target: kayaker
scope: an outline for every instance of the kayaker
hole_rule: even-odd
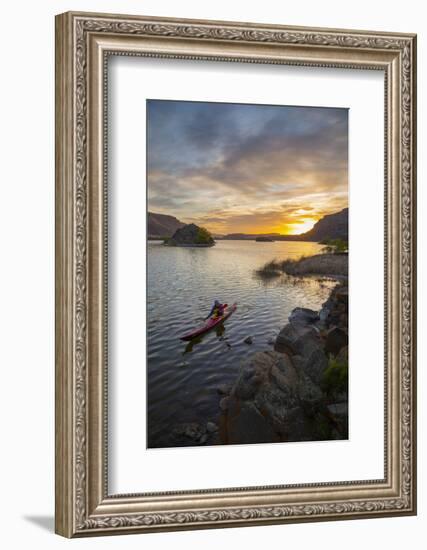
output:
[[[223,315],[226,307],[227,307],[227,304],[222,304],[217,300],[215,300],[215,301],[208,316],[207,316],[205,320],[206,320],[211,317],[215,318],[219,317]]]

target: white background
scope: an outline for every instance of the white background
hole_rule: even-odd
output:
[[[208,488],[275,485],[298,483],[377,479],[383,479],[384,447],[383,433],[384,387],[383,217],[384,209],[384,73],[377,71],[361,71],[228,63],[203,63],[192,61],[116,57],[110,61],[109,168],[110,211],[109,226],[109,312],[110,322],[109,345],[109,440],[109,494]],[[145,98],[297,105],[349,108],[350,254],[350,389],[349,440],[284,444],[163,449],[146,450],[146,401],[145,294],[145,179]],[[268,468],[254,468],[254,464],[267,464]]]
[[[53,393],[54,337],[53,291],[54,271],[53,253],[54,181],[54,14],[70,9],[154,15],[254,21],[258,22],[419,32],[419,67],[418,82],[420,98],[426,87],[424,34],[422,2],[409,0],[403,4],[382,0],[353,2],[302,0],[297,3],[282,3],[271,0],[252,2],[221,0],[214,2],[147,0],[143,2],[99,0],[60,1],[39,3],[16,1],[2,6],[2,42],[1,123],[1,178],[2,192],[0,204],[1,244],[2,259],[1,270],[0,332],[2,345],[1,424],[1,489],[2,547],[55,549],[72,546],[82,548],[167,548],[211,548],[239,546],[257,550],[261,545],[324,548],[328,550],[370,548],[380,545],[386,549],[423,548],[427,523],[425,512],[426,477],[424,472],[426,433],[425,425],[426,407],[422,398],[426,389],[425,363],[426,297],[422,281],[427,275],[425,269],[426,225],[422,215],[427,206],[424,186],[425,164],[420,153],[419,168],[419,338],[420,343],[419,356],[419,516],[415,517],[176,533],[67,541],[52,534],[54,503],[54,400]],[[426,110],[420,100],[419,111],[419,152],[425,150]]]

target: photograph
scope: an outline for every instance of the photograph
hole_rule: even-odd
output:
[[[349,438],[348,428],[349,320],[349,187],[348,180],[349,112],[348,108],[162,100],[146,99],[146,143],[147,185],[147,364],[140,367],[147,370],[147,449],[159,448],[345,440]]]

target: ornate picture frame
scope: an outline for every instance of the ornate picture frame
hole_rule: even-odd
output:
[[[297,522],[408,515],[416,514],[416,263],[415,259],[416,243],[416,35],[409,34],[262,25],[244,23],[186,20],[69,12],[56,17],[56,511],[56,533],[69,537],[257,525]],[[107,403],[106,274],[107,253],[106,240],[106,61],[110,55],[179,58],[188,59],[378,70],[385,72],[384,112],[386,136],[384,146],[386,203],[385,221],[386,327],[384,479],[341,482],[142,494],[112,495],[108,493]]]

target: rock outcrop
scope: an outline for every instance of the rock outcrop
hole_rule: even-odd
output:
[[[289,322],[280,332],[276,339],[273,351],[262,351],[249,356],[242,363],[236,380],[220,403],[221,414],[219,424],[219,436],[221,443],[231,444],[288,441],[306,441],[336,439],[346,439],[348,435],[348,391],[346,378],[348,355],[348,288],[340,284],[332,292],[330,297],[319,312],[303,308],[295,308],[289,318]]]
[[[328,239],[341,239],[347,242],[348,238],[348,207],[339,212],[325,216],[316,223],[311,230],[300,236],[301,240],[313,241],[317,241],[317,242]]]
[[[169,246],[198,247],[209,247],[215,245],[215,241],[210,233],[205,229],[193,224],[188,224],[176,230],[172,237],[166,240],[165,244]]]

